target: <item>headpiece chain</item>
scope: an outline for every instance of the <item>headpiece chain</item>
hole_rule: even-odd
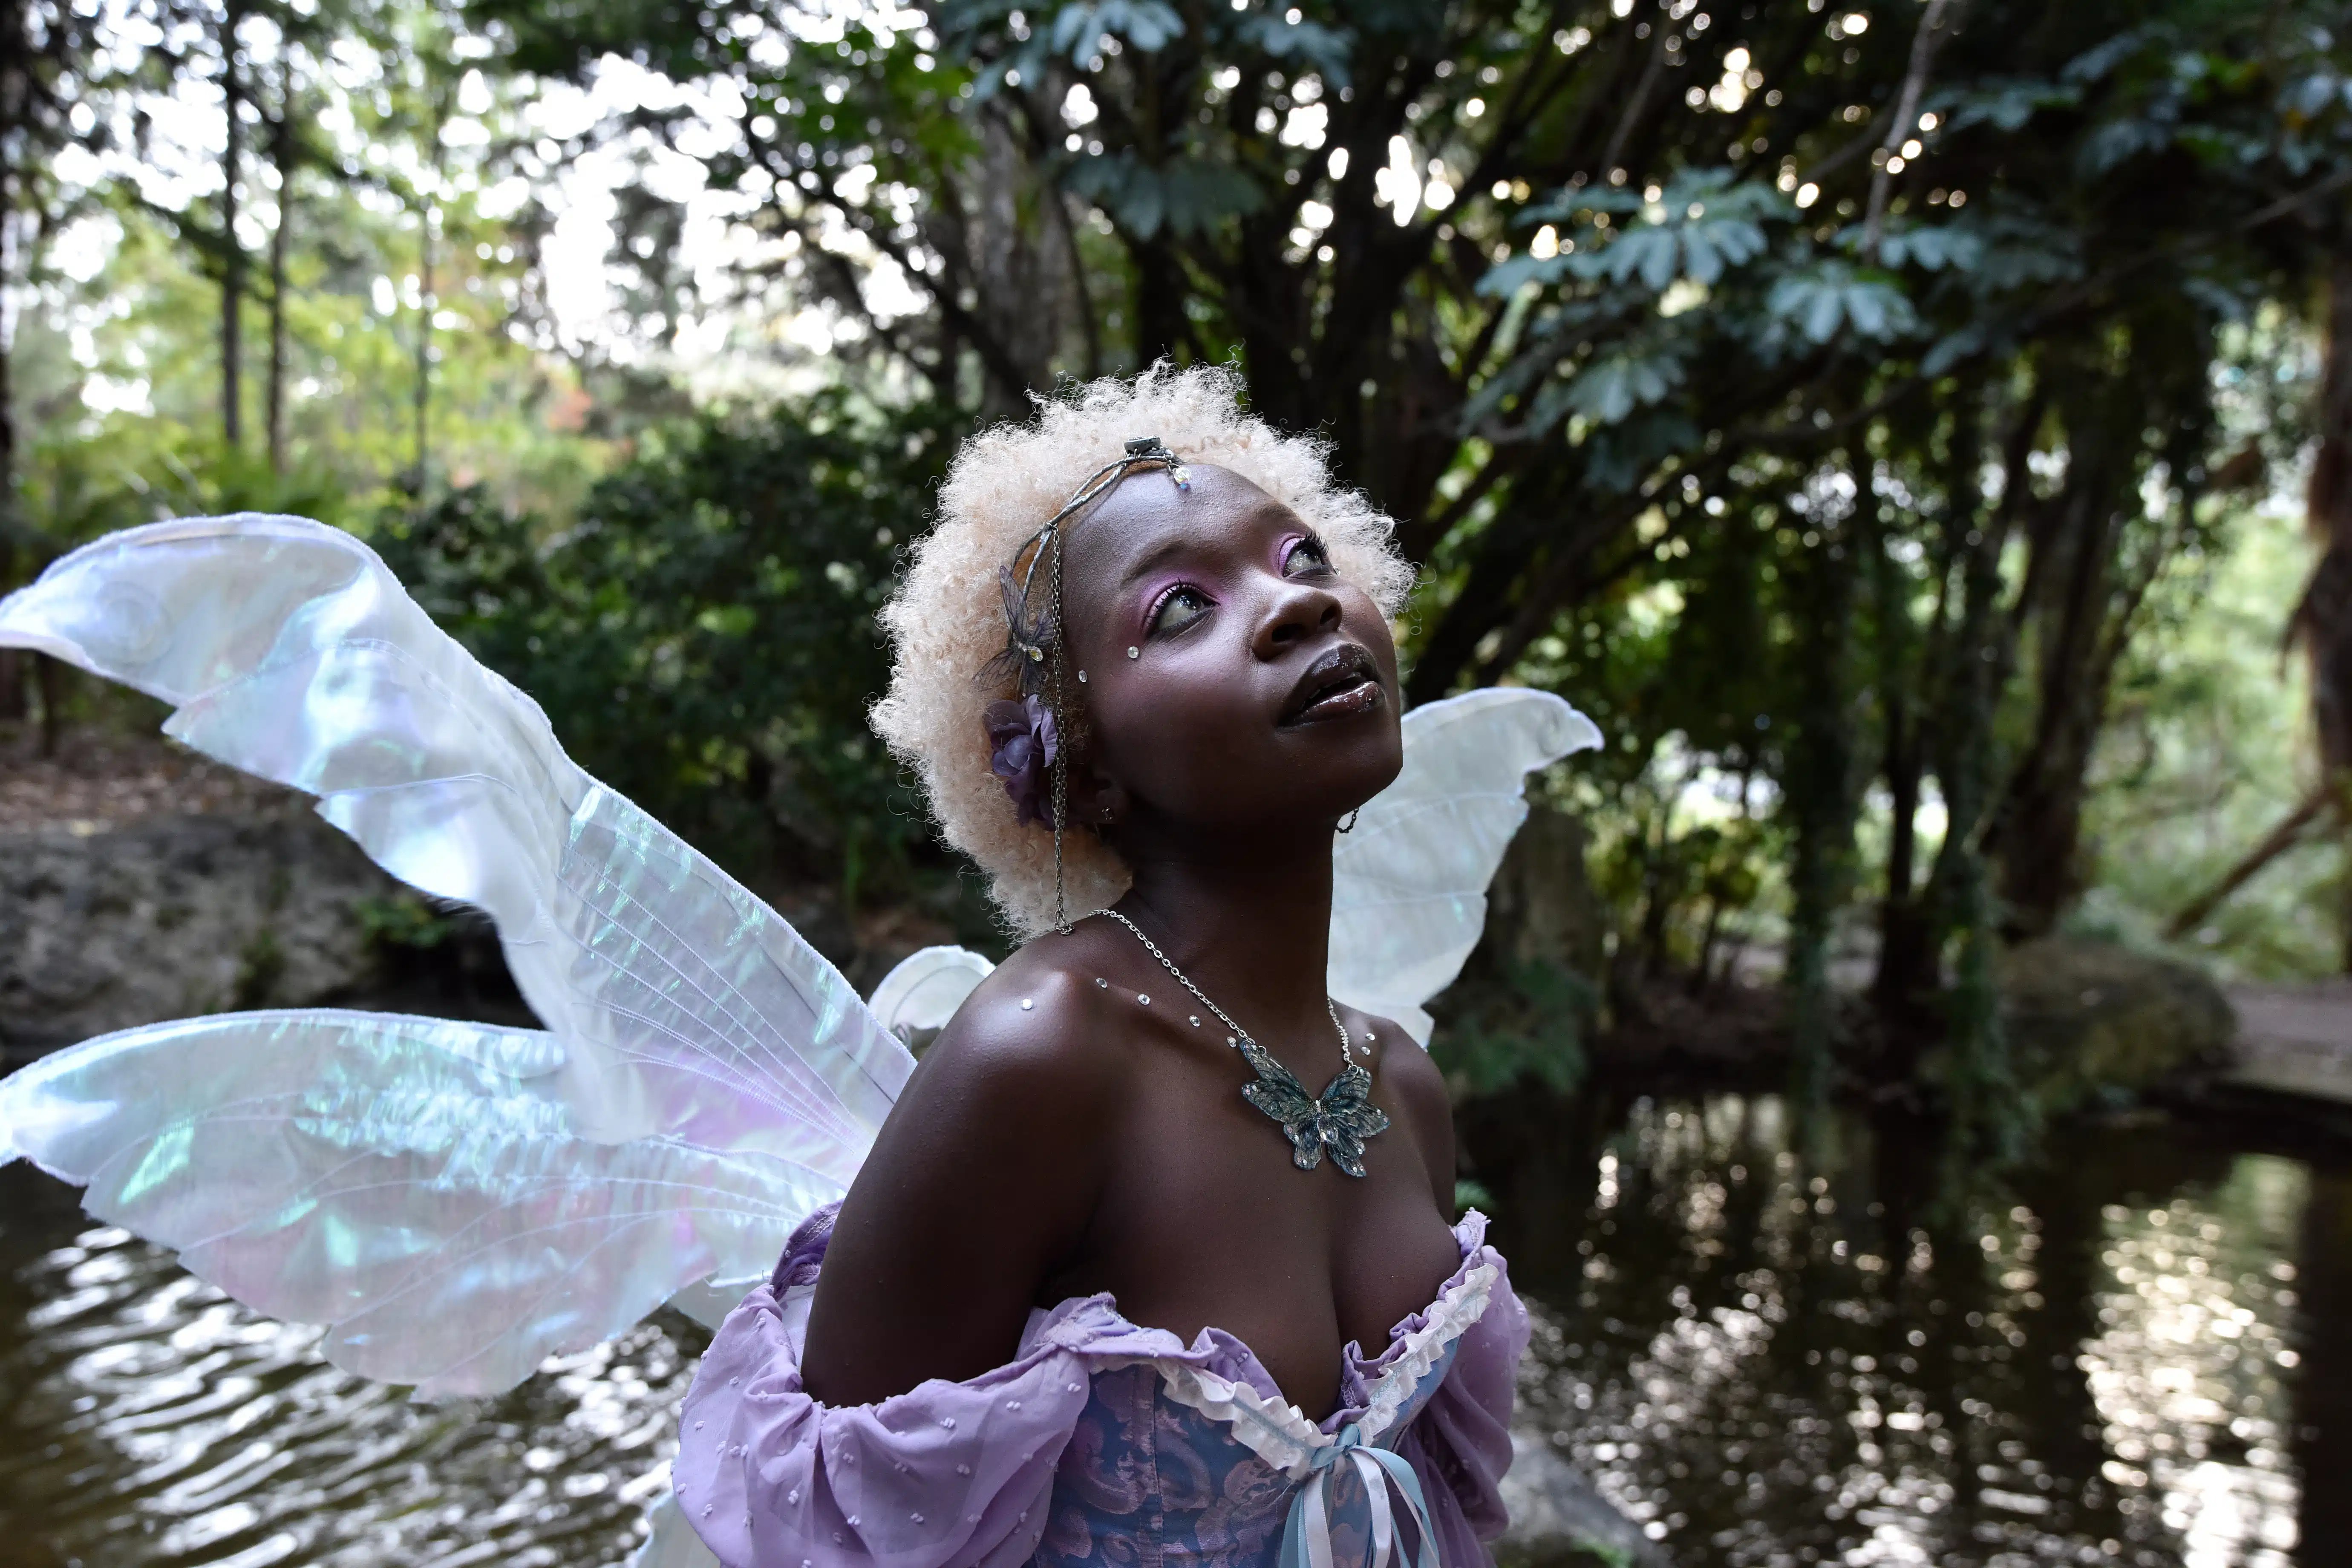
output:
[[[1025,821],[1046,815],[1055,837],[1055,927],[1067,934],[1063,838],[1067,796],[1066,736],[1062,534],[1064,525],[1133,473],[1153,468],[1166,470],[1180,491],[1190,491],[1190,471],[1157,435],[1129,438],[1122,456],[1097,470],[998,572],[1008,627],[1007,647],[979,673],[976,683],[988,688],[1016,680],[1020,698],[991,703],[986,722],[995,748],[993,764]],[[1051,815],[1037,810],[1034,798],[1034,771],[1039,765],[1051,770]],[[1046,567],[1046,603],[1033,612],[1039,565]]]

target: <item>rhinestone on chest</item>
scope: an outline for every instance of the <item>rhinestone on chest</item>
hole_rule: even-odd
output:
[[[1390,1118],[1370,1101],[1372,1073],[1354,1058],[1350,1037],[1328,995],[1326,1007],[1340,1040],[1343,1066],[1320,1095],[1309,1095],[1302,1082],[1204,994],[1131,920],[1115,910],[1100,911],[1127,929],[1181,985],[1230,1030],[1227,1041],[1254,1070],[1255,1079],[1241,1088],[1244,1100],[1279,1125],[1291,1144],[1294,1166],[1305,1172],[1316,1169],[1327,1152],[1340,1172],[1359,1179],[1366,1174],[1362,1162],[1366,1141],[1391,1127]]]

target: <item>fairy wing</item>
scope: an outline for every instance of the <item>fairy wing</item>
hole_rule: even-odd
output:
[[[936,1031],[945,1026],[971,994],[995,966],[985,956],[956,945],[940,945],[922,948],[896,965],[872,993],[869,1006],[884,1026],[903,1041],[920,1032]]]
[[[433,1394],[493,1392],[522,1380],[548,1355],[610,1337],[669,1298],[681,1283],[717,1273],[731,1259],[772,1258],[778,1228],[792,1226],[810,1195],[803,1173],[771,1152],[718,1150],[668,1136],[596,1143],[562,1086],[566,1049],[549,1034],[413,1017],[321,1010],[229,1015],[123,1031],[39,1060],[0,1084],[0,1158],[22,1155],[85,1187],[91,1214],[176,1248],[184,1267],[271,1317],[328,1325],[321,1349],[340,1367]]]
[[[331,1360],[432,1393],[488,1393],[512,1384],[547,1354],[593,1345],[690,1285],[705,1312],[763,1274],[797,1218],[844,1192],[911,1068],[912,1058],[836,971],[762,902],[562,753],[539,708],[433,626],[370,550],[341,531],[299,519],[250,515],[163,522],[110,536],[68,555],[0,605],[0,644],[35,647],[173,704],[166,731],[214,758],[320,796],[318,810],[395,876],[431,894],[479,906],[495,919],[510,970],[546,1029],[457,1035],[437,1021],[321,1014],[200,1020],[110,1037],[47,1059],[0,1087],[0,1150],[90,1185],[92,1209],[181,1252],[194,1270],[265,1313],[328,1324]]]
[[[1364,808],[1352,831],[1337,839],[1328,984],[1333,996],[1370,1014],[1393,1018],[1426,1045],[1433,1024],[1423,1005],[1452,982],[1479,939],[1486,917],[1486,892],[1510,840],[1526,816],[1525,775],[1531,770],[1601,742],[1593,722],[1555,694],[1517,688],[1492,688],[1418,707],[1402,716],[1403,765],[1399,778]]]

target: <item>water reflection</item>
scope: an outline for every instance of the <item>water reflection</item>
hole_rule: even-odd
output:
[[[1576,1221],[1538,1219],[1514,1268],[1540,1301],[1541,1325],[1525,1390],[1533,1418],[1681,1563],[1740,1568],[1812,1563],[2000,1565],[2074,1562],[2260,1568],[2337,1561],[2297,1553],[2304,1500],[2294,1409],[2303,1380],[2296,1259],[2313,1176],[2304,1163],[2264,1154],[2201,1150],[2159,1124],[2071,1131],[2043,1165],[1954,1215],[1930,1202],[1932,1140],[1905,1124],[1845,1124],[1820,1174],[1798,1163],[1778,1100],[1728,1097],[1684,1103],[1641,1100],[1584,1148],[1592,1173]],[[1557,1187],[1558,1170],[1506,1153],[1496,1173],[1505,1245],[1534,1181]]]
[[[203,1563],[249,1568],[269,1563],[581,1565],[622,1561],[635,1546],[645,1501],[667,1484],[676,1408],[705,1336],[686,1321],[664,1316],[604,1348],[556,1362],[523,1388],[496,1400],[426,1405],[327,1365],[315,1354],[316,1333],[255,1318],[120,1229],[89,1227],[68,1190],[18,1165],[0,1172],[0,1563],[16,1568]]]

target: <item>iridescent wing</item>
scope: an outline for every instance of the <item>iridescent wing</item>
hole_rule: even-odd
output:
[[[670,1298],[682,1283],[717,1274],[732,1260],[773,1260],[777,1237],[820,1192],[792,1162],[756,1149],[720,1151],[667,1135],[603,1144],[590,1138],[564,1082],[567,1049],[550,1034],[396,1016],[312,1010],[229,1015],[123,1031],[47,1058],[0,1082],[0,1160],[19,1155],[80,1184],[90,1214],[177,1248],[183,1265],[273,1318],[328,1325],[321,1350],[339,1367],[435,1394],[492,1392],[524,1379],[550,1352],[605,1339]]]
[[[942,1028],[994,966],[985,956],[959,946],[942,945],[922,948],[896,965],[872,993],[869,1005],[878,1019],[900,1039],[910,1041]]]
[[[1367,1013],[1395,1019],[1425,1046],[1433,1025],[1423,1005],[1453,981],[1477,942],[1486,919],[1486,890],[1525,815],[1525,774],[1601,740],[1593,723],[1556,695],[1517,688],[1493,688],[1422,706],[1403,715],[1404,763],[1399,778],[1364,807],[1351,832],[1337,838],[1328,984],[1333,996]]]
[[[479,906],[496,920],[510,970],[547,1031],[456,1037],[437,1022],[324,1014],[201,1020],[86,1043],[0,1085],[0,1150],[90,1185],[93,1210],[182,1252],[194,1271],[266,1313],[330,1324],[329,1354],[343,1365],[437,1393],[491,1393],[521,1378],[546,1354],[593,1345],[670,1296],[708,1314],[764,1274],[796,1219],[845,1191],[912,1067],[912,1058],[834,969],[762,902],[562,753],[539,708],[433,626],[370,550],[347,534],[305,520],[247,514],[131,529],[74,552],[0,605],[0,645],[31,647],[162,699],[175,709],[165,731],[214,758],[320,796],[318,810],[395,876],[431,894]]]

